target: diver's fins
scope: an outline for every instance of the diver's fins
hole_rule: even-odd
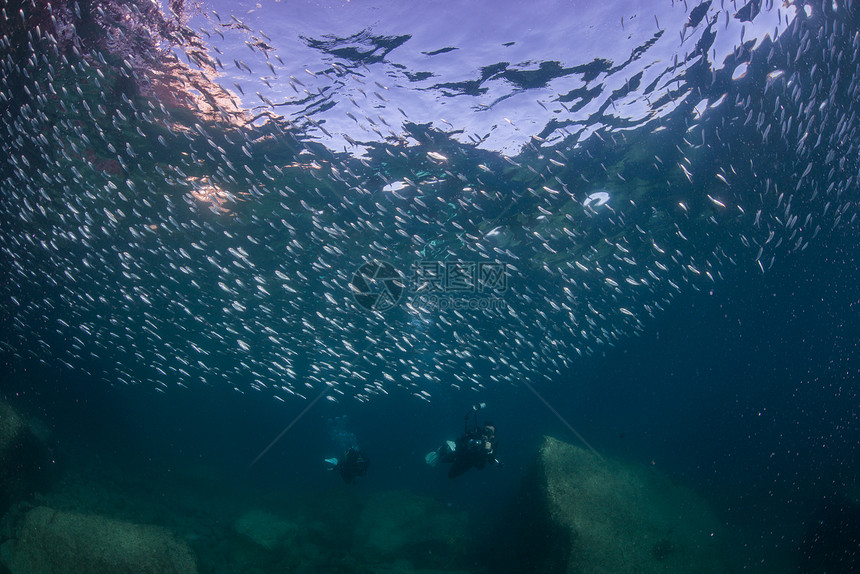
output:
[[[449,455],[456,450],[456,443],[453,441],[447,440],[443,446],[436,450],[432,451],[425,456],[425,461],[429,466],[434,467],[438,464],[440,457],[440,451],[445,451],[444,454]]]
[[[430,451],[425,457],[425,461],[429,466],[434,467],[437,465],[439,458],[437,451]]]

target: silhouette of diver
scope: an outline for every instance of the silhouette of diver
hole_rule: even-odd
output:
[[[343,416],[329,421],[332,426],[330,432],[333,440],[344,453],[340,458],[325,458],[329,470],[337,470],[346,483],[355,483],[357,478],[366,474],[370,461],[360,448],[355,435],[346,429],[347,417]]]
[[[425,462],[433,468],[440,462],[451,464],[448,474],[449,478],[455,478],[472,468],[481,469],[488,464],[492,464],[502,466],[495,455],[496,442],[494,425],[487,420],[482,427],[478,425],[477,415],[478,411],[486,407],[483,402],[472,407],[465,415],[464,434],[455,441],[447,441],[437,449],[425,455]]]

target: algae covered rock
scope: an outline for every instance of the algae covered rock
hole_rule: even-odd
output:
[[[719,524],[705,502],[690,490],[673,484],[667,477],[653,470],[612,460],[605,460],[584,449],[547,437],[542,444],[535,467],[525,481],[510,523],[520,525],[508,539],[516,548],[501,549],[500,554],[506,557],[505,571],[514,571],[527,563],[545,573],[588,574],[664,574],[694,572],[701,574],[725,572]]]
[[[419,568],[440,568],[454,566],[462,560],[466,550],[464,541],[468,540],[468,518],[466,514],[449,508],[435,500],[404,491],[386,491],[373,494],[367,502],[360,517],[355,534],[357,552],[369,558],[385,561],[401,558],[407,559]]]
[[[10,405],[0,401],[0,459],[13,447],[21,433],[25,431],[26,427],[24,420]]]
[[[368,570],[374,574],[473,574],[473,572],[466,570],[452,570],[446,569],[442,570],[432,569],[416,569],[409,561],[403,560],[397,560],[389,564],[378,564],[373,566],[372,570]]]
[[[37,507],[27,512],[18,530],[17,539],[6,542],[0,550],[0,560],[14,574],[196,574],[197,568],[195,556],[187,544],[176,539],[169,531],[157,526],[141,525],[98,516],[59,511],[44,507]]]
[[[50,464],[46,445],[47,431],[27,420],[7,403],[0,401],[0,515],[14,502],[28,495],[45,484],[48,477],[47,468]]]
[[[272,549],[280,545],[288,545],[294,541],[300,530],[299,525],[266,511],[260,510],[251,510],[246,512],[238,518],[235,524],[236,532],[248,538],[257,544],[267,549]]]

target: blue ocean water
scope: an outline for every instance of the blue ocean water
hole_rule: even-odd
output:
[[[701,492],[736,536],[739,570],[778,571],[799,548],[811,515],[856,482],[857,353],[858,270],[840,241],[799,255],[764,278],[738,275],[736,284],[690,295],[675,303],[676,312],[656,323],[652,332],[629,342],[550,382],[540,391],[602,454],[650,466]],[[422,455],[443,440],[457,437],[469,402],[456,393],[425,405],[404,392],[367,404],[318,404],[252,468],[250,463],[299,411],[260,397],[240,397],[214,388],[204,399],[189,392],[167,397],[141,388],[92,388],[85,379],[39,371],[32,374],[17,372],[4,385],[7,401],[50,422],[60,443],[85,449],[127,472],[152,473],[156,491],[171,483],[170,475],[199,463],[214,472],[216,482],[242,491],[279,492],[289,496],[340,486],[340,479],[326,470],[321,458],[340,455],[329,434],[331,416],[344,416],[373,462],[368,475],[353,487],[363,497],[376,490],[408,489],[468,510],[479,523],[494,524],[519,486],[543,434],[576,443],[576,437],[525,389],[490,389],[479,397],[489,403],[484,415],[497,425],[503,467],[474,471],[454,481],[424,464]]]
[[[704,496],[725,528],[731,572],[852,571],[846,557],[856,540],[858,375],[857,189],[860,147],[857,134],[858,50],[857,7],[850,3],[627,3],[604,6],[548,1],[535,4],[256,3],[170,3],[5,3],[2,210],[2,399],[50,428],[51,462],[63,487],[38,486],[28,499],[166,525],[187,535],[204,571],[216,571],[217,522],[257,506],[277,511],[333,512],[318,500],[347,498],[346,515],[375,495],[406,490],[469,515],[473,544],[467,567],[494,572],[493,542],[546,434],[666,476]],[[497,429],[499,467],[471,471],[453,481],[424,463],[425,454],[462,433],[464,415],[478,402]],[[344,454],[330,431],[337,416],[372,461],[366,476],[347,486],[322,460]],[[113,493],[88,500],[73,475]],[[816,547],[815,525],[836,523]]]

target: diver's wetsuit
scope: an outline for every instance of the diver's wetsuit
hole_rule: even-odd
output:
[[[361,451],[356,448],[350,447],[346,452],[343,458],[339,460],[335,468],[339,471],[344,481],[348,483],[354,483],[357,477],[365,475],[369,466],[369,460]]]
[[[441,461],[453,463],[448,473],[449,478],[456,478],[471,468],[482,469],[487,463],[494,464],[498,463],[494,453],[496,445],[494,428],[488,422],[480,429],[477,424],[477,408],[473,408],[465,415],[465,432],[456,442],[456,447],[453,452],[448,452],[441,457]],[[469,419],[472,414],[473,418],[471,425]]]

